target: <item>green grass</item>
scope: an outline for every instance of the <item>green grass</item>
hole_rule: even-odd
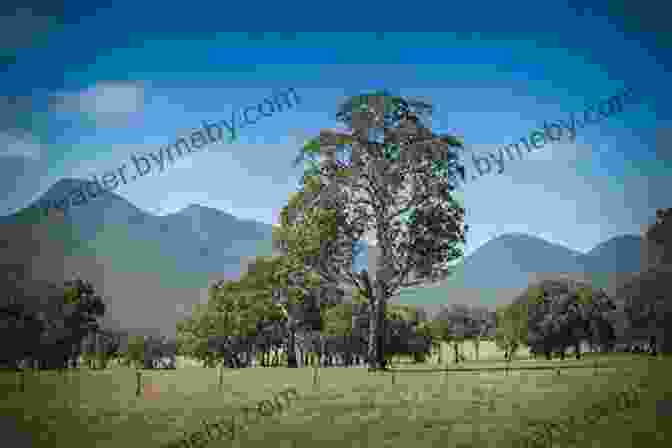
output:
[[[671,359],[651,359],[645,356],[608,355],[600,357],[600,363],[617,367],[601,367],[597,376],[591,368],[554,371],[522,371],[475,373],[396,373],[393,385],[391,373],[369,373],[366,368],[320,368],[318,387],[312,385],[313,369],[260,368],[225,371],[223,390],[218,392],[218,371],[190,366],[172,371],[143,371],[143,379],[158,389],[157,398],[135,397],[135,371],[123,367],[101,372],[83,370],[79,374],[70,372],[64,377],[52,372],[26,375],[26,392],[18,392],[15,374],[7,372],[0,375],[0,419],[9,422],[3,428],[13,428],[32,437],[34,447],[158,447],[188,433],[202,430],[200,423],[240,414],[240,407],[253,406],[290,386],[298,390],[300,397],[280,414],[262,418],[232,441],[224,440],[210,443],[206,446],[267,447],[412,447],[521,446],[515,442],[529,431],[529,419],[556,421],[575,414],[577,420],[572,431],[575,446],[591,446],[592,440],[609,447],[663,446],[662,435],[665,430],[669,439],[670,417],[656,416],[656,398],[672,398],[668,372],[672,372]],[[641,391],[641,407],[610,413],[597,421],[585,422],[581,417],[589,407],[632,384],[649,384]],[[513,361],[512,367],[534,364],[560,365],[587,361],[523,361]],[[501,361],[466,362],[465,366],[494,367]],[[3,438],[12,437],[5,429]]]

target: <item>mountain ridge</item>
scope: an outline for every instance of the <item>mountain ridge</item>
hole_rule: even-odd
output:
[[[108,193],[83,205],[69,208],[68,213],[45,213],[41,206],[47,201],[57,200],[67,189],[84,187],[88,181],[77,179],[61,179],[29,207],[0,219],[0,226],[11,230],[12,242],[0,250],[5,260],[18,260],[31,266],[31,275],[53,281],[77,273],[94,282],[108,302],[110,326],[121,328],[151,328],[171,337],[174,333],[176,321],[185,316],[191,306],[206,301],[208,286],[216,280],[238,278],[250,256],[272,255],[272,225],[238,218],[221,210],[192,203],[177,212],[160,216],[142,210],[119,195]],[[509,301],[535,279],[559,275],[586,276],[586,271],[610,274],[616,268],[629,272],[639,272],[640,254],[633,254],[643,239],[635,235],[624,235],[612,238],[584,253],[523,233],[507,233],[489,240],[455,266],[455,274],[437,285],[403,291],[392,303],[407,303],[425,307],[429,312],[441,305],[452,303],[479,304],[492,307]],[[374,268],[376,247],[368,245],[368,251],[358,264]],[[44,259],[38,270],[35,261]],[[39,234],[39,245],[34,241]]]

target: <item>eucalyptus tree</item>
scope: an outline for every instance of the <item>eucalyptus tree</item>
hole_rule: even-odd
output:
[[[660,260],[660,264],[672,264],[672,208],[668,208],[666,209],[658,209],[656,212],[656,220],[647,230],[646,235],[647,239],[661,246],[662,252]]]
[[[27,309],[26,305],[12,297],[8,303],[0,306],[0,337],[4,341],[14,341],[14,343],[3,343],[0,347],[0,364],[9,366],[14,369],[19,369],[22,361],[25,359],[36,359],[39,350],[41,334],[44,330],[44,323],[33,313]]]
[[[323,237],[312,242],[312,252],[302,247],[300,238],[290,238],[287,247],[289,256],[302,265],[302,270],[317,273],[322,281],[330,285],[350,284],[361,290],[370,302],[373,317],[370,321],[368,362],[371,369],[384,368],[383,329],[386,302],[403,288],[442,279],[451,274],[450,263],[463,255],[459,244],[465,242],[464,210],[452,195],[459,173],[464,174],[456,150],[464,146],[459,139],[450,135],[436,135],[426,126],[425,118],[431,116],[432,106],[421,101],[409,100],[383,92],[351,98],[339,107],[336,119],[347,127],[347,131],[322,130],[319,137],[308,142],[295,162],[305,161],[305,169],[301,193],[302,204],[290,204],[286,209],[289,227],[297,237],[306,226]],[[353,273],[352,262],[354,247],[367,235],[375,239],[380,255],[377,260],[374,275]]]
[[[617,291],[621,313],[621,320],[624,321],[618,338],[630,347],[634,344],[647,340],[652,354],[656,354],[659,350],[666,354],[672,352],[672,339],[670,333],[672,326],[672,302],[666,297],[672,285],[672,265],[659,264],[638,275]]]
[[[657,247],[653,254],[655,259],[647,269],[631,279],[625,284],[620,286],[616,293],[621,306],[620,333],[620,338],[625,340],[626,344],[631,347],[633,343],[647,339],[652,354],[657,354],[658,350],[668,353],[672,352],[672,337],[670,333],[672,326],[672,303],[669,299],[669,292],[672,285],[672,208],[656,210],[656,220],[648,229],[646,233],[647,240],[654,243]]]
[[[205,314],[206,333],[209,340],[209,345],[214,348],[219,358],[235,357],[234,364],[239,364],[237,356],[232,350],[242,338],[250,341],[256,337],[261,346],[270,350],[275,328],[283,318],[281,309],[273,303],[273,279],[276,260],[266,257],[260,257],[251,263],[247,272],[237,281],[224,281],[213,284],[210,289],[210,295]],[[250,357],[251,345],[248,345],[248,352],[247,361]],[[260,336],[264,341],[259,341]]]
[[[323,330],[323,311],[343,302],[345,292],[340,285],[325,282],[316,272],[306,269],[305,258],[313,259],[318,256],[323,239],[331,237],[328,226],[330,215],[321,214],[317,219],[303,221],[301,226],[293,225],[289,213],[296,206],[303,204],[303,192],[290,195],[289,204],[282,209],[280,216],[280,225],[273,228],[274,249],[282,255],[274,257],[274,275],[272,280],[275,303],[281,307],[286,319],[289,338],[287,345],[288,367],[297,368],[296,347],[296,332],[313,332]]]
[[[477,336],[480,332],[480,327],[479,322],[472,317],[472,311],[468,306],[460,304],[454,304],[450,307],[446,307],[441,310],[435,319],[445,322],[444,333],[444,341],[452,343],[454,351],[454,362],[458,364],[460,359],[459,348],[464,341]]]
[[[421,327],[421,331],[425,334],[427,334],[431,337],[432,343],[435,347],[439,349],[438,356],[438,361],[440,365],[442,362],[441,356],[442,352],[441,348],[443,343],[449,344],[453,343],[456,336],[455,331],[454,324],[448,320],[439,315],[438,314],[435,318],[428,322],[425,326]],[[456,353],[455,359],[456,364],[459,360]]]
[[[496,319],[495,342],[497,346],[505,351],[505,359],[510,362],[513,356],[520,346],[528,342],[528,312],[527,303],[523,303],[513,302],[515,303],[498,307],[496,314]],[[535,343],[531,342],[530,343],[536,347]]]
[[[613,345],[614,333],[611,321],[616,306],[603,290],[592,288],[589,283],[567,279],[556,280],[545,280],[531,286],[507,308],[507,312],[499,316],[498,327],[520,329],[515,338],[518,343],[527,343],[535,353],[542,351],[549,360],[553,351],[557,351],[564,360],[566,348],[574,345],[576,358],[580,359],[580,346],[582,341],[589,340],[608,348]],[[526,331],[527,337],[522,337]]]
[[[144,365],[145,361],[145,337],[138,335],[134,335],[129,337],[128,342],[126,349],[125,357],[128,365],[134,364],[136,368]]]
[[[438,352],[438,364],[442,364],[442,359],[441,346],[442,342],[439,328],[436,321],[432,320],[422,320],[418,325],[416,329],[416,333],[426,339],[430,345],[431,352]]]
[[[421,310],[413,306],[396,304],[386,308],[386,334],[385,345],[387,356],[400,355],[411,356],[415,362],[424,362],[425,358],[431,351],[432,344],[430,335],[426,334],[420,326],[421,322],[424,316]]]
[[[76,360],[81,351],[82,342],[87,336],[100,332],[100,324],[98,319],[104,316],[106,308],[101,296],[97,294],[92,283],[80,278],[76,278],[70,281],[66,281],[63,288],[52,285],[45,293],[49,298],[42,303],[37,314],[43,324],[37,356],[38,362],[42,368],[65,368],[70,360]]]
[[[325,331],[327,335],[338,337],[342,337],[345,350],[345,365],[349,366],[352,362],[352,353],[353,323],[353,317],[355,304],[351,303],[344,303],[334,306],[325,313]]]
[[[491,311],[484,307],[472,307],[471,312],[471,322],[474,327],[471,340],[474,346],[475,356],[477,361],[479,360],[480,350],[480,342],[484,339],[493,338],[496,330],[496,313]]]

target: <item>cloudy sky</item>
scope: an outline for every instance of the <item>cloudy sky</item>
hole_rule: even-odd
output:
[[[470,230],[467,253],[502,233],[523,231],[583,252],[616,235],[641,232],[642,226],[654,220],[656,208],[671,207],[669,189],[672,173],[671,46],[663,37],[663,14],[636,1],[640,10],[614,2],[577,2],[575,7],[523,2],[486,7],[471,1],[438,11],[434,5],[415,13],[339,8],[331,21],[322,13],[308,18],[309,8],[232,7],[226,3],[197,5],[116,1],[113,7],[73,2],[15,8],[3,6],[0,81],[0,214],[7,215],[31,203],[62,177],[88,178],[116,169],[134,154],[156,151],[207,121],[227,120],[235,109],[257,104],[277,92],[293,87],[302,101],[296,108],[275,114],[241,130],[238,142],[212,144],[160,173],[156,170],[115,191],[139,207],[156,215],[175,212],[193,203],[220,209],[242,218],[274,223],[289,194],[296,190],[300,172],[290,164],[302,142],[325,128],[339,127],[334,117],[338,103],[346,97],[384,88],[401,96],[426,98],[436,107],[431,126],[436,133],[453,132],[466,140],[467,181],[462,190]],[[570,120],[569,116],[628,87],[633,94],[623,111],[577,131],[576,140],[546,145],[514,162],[505,162],[504,172],[471,179],[475,173],[471,155],[495,152],[543,125],[544,121]],[[338,22],[338,30],[331,31],[328,22]]]

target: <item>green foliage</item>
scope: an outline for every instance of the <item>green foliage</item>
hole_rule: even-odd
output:
[[[528,308],[526,303],[515,303],[510,305],[500,307],[497,311],[497,326],[495,336],[495,342],[499,348],[507,351],[507,353],[515,353],[519,346],[527,343],[528,329],[528,316],[527,312]],[[537,300],[538,297],[533,296],[532,300]]]
[[[81,279],[77,279],[66,282],[66,286],[63,299],[64,305],[71,305],[67,308],[72,311],[66,318],[70,328],[80,334],[85,335],[90,331],[97,330],[99,326],[97,319],[104,315],[106,308],[101,296],[96,293],[91,283]]]
[[[329,335],[340,336],[350,336],[353,332],[353,315],[354,311],[353,304],[349,303],[341,303],[343,304],[338,304],[326,310],[324,318],[325,324],[325,333]]]
[[[128,346],[126,354],[127,359],[138,367],[142,366],[144,364],[145,354],[145,338],[142,336],[130,336],[128,340]]]
[[[350,128],[348,133],[326,129],[304,146],[295,162],[308,161],[301,191],[291,197],[281,214],[281,228],[278,238],[284,242],[290,273],[314,273],[327,284],[351,283],[367,299],[375,304],[376,316],[373,328],[378,333],[384,320],[385,301],[405,287],[442,279],[451,273],[450,263],[463,255],[459,244],[465,243],[464,208],[451,194],[460,159],[454,149],[463,145],[456,137],[435,135],[423,125],[420,117],[431,112],[431,104],[390,95],[386,90],[353,97],[339,107],[336,118]],[[367,230],[374,230],[384,258],[374,274],[379,284],[367,283],[368,275],[356,276],[352,273],[352,249],[355,242],[361,240]],[[377,363],[382,361],[382,350],[377,349]],[[375,340],[382,341],[382,334],[378,334]],[[415,280],[409,281],[410,273]]]
[[[608,347],[613,341],[613,329],[608,319],[615,306],[603,290],[595,289],[588,283],[566,279],[558,280],[545,280],[531,286],[498,316],[498,340],[505,345],[507,340],[515,340],[518,345],[527,344],[536,352],[543,351],[547,354],[554,350],[559,350],[562,357],[567,346],[579,346],[581,340],[590,339],[596,344]]]
[[[651,240],[663,248],[663,254],[662,263],[672,263],[672,208],[668,208],[666,209],[658,209],[656,212],[656,222],[647,230],[646,235],[647,239]]]

